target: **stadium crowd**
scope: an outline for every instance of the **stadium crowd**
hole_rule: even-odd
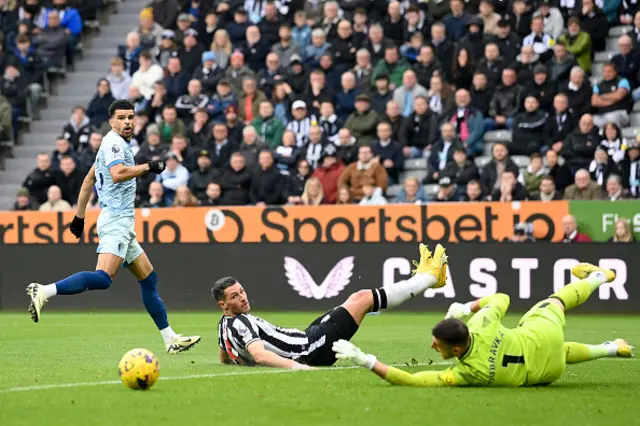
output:
[[[640,100],[640,3],[624,0],[539,1],[525,0],[445,0],[437,2],[370,0],[311,1],[291,0],[248,0],[240,1],[154,0],[139,14],[139,23],[123,39],[87,106],[77,106],[55,142],[55,151],[38,155],[36,168],[27,176],[17,198],[15,209],[67,210],[74,205],[84,174],[91,167],[104,134],[108,131],[108,106],[116,99],[129,99],[135,106],[135,130],[131,145],[138,162],[166,158],[167,169],[161,174],[138,177],[137,207],[212,205],[281,205],[421,203],[441,201],[614,200],[640,197],[640,140],[623,138],[621,129],[629,125],[634,100]],[[65,53],[72,64],[78,25],[92,16],[69,6],[66,0],[54,0],[50,9],[33,0],[18,8],[12,0],[0,0],[0,27],[4,34],[2,93],[0,100],[0,130],[5,131],[30,96],[37,103],[41,74]],[[590,80],[594,55],[605,50],[609,27],[630,24],[634,28],[618,39],[618,52],[602,69],[603,78],[593,85]],[[487,132],[510,131],[511,141],[486,142]],[[404,172],[407,165],[424,165],[419,177]]]

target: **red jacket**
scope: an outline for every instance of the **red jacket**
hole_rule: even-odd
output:
[[[337,198],[338,188],[338,180],[345,168],[344,164],[339,161],[328,168],[322,167],[321,165],[313,172],[312,177],[315,177],[319,179],[322,185],[324,195],[323,202],[330,204],[335,204]]]
[[[565,235],[565,237],[564,242],[579,243],[583,243],[592,242],[592,240],[588,235],[577,232],[574,238],[572,239],[571,239]]]

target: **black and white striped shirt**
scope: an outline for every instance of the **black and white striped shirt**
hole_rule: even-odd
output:
[[[301,147],[305,145],[308,141],[308,137],[310,128],[314,122],[317,123],[317,118],[312,113],[310,116],[306,117],[301,120],[297,120],[293,119],[287,124],[286,129],[291,131],[295,133],[296,137],[296,146]]]
[[[265,349],[282,357],[294,360],[309,354],[309,338],[305,332],[297,329],[279,327],[251,314],[241,314],[234,317],[222,316],[218,328],[218,339],[219,347],[225,351],[234,364],[245,365],[256,365],[255,361],[246,347],[253,342],[261,340],[264,345]]]

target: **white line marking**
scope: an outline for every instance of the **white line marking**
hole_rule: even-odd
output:
[[[268,369],[253,371],[236,371],[224,373],[216,373],[166,377],[160,377],[159,380],[164,381],[171,381],[222,377],[255,375],[268,374],[275,374],[296,373],[304,370],[276,369],[268,370]],[[108,380],[110,381],[83,382],[29,386],[4,389],[0,389],[0,393],[7,393],[31,391],[42,390],[67,388],[88,387],[94,386],[113,385],[121,384],[121,380]],[[360,368],[356,366],[344,366],[342,367],[322,367],[315,370],[305,370],[308,371],[325,371],[346,370]],[[439,361],[431,363],[420,363],[408,366],[411,367],[420,367],[432,365],[450,365],[453,363],[447,362]],[[399,367],[407,367],[407,364],[393,364],[390,366]]]

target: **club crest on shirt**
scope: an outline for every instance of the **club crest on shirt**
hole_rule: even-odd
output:
[[[112,153],[115,154],[119,153],[120,152],[120,148],[116,145],[113,145],[112,148]]]

